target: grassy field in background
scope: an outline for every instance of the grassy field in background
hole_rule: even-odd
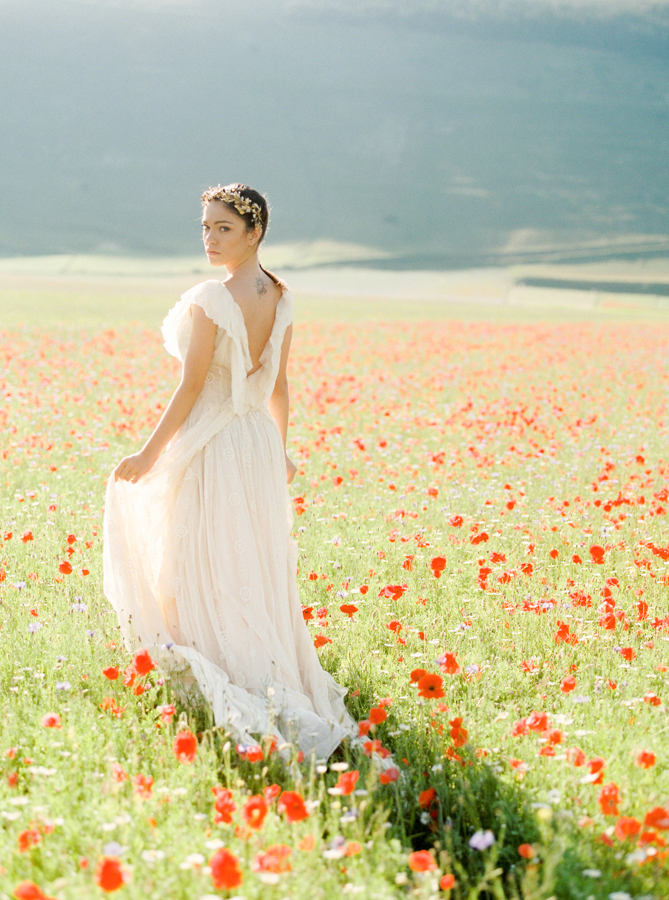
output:
[[[330,760],[281,761],[259,734],[259,760],[246,760],[202,704],[182,704],[162,671],[148,672],[121,646],[115,616],[101,593],[101,529],[105,481],[115,463],[147,437],[178,381],[178,366],[163,350],[158,325],[178,294],[209,273],[10,272],[0,266],[1,349],[0,679],[4,704],[0,745],[0,897],[80,899],[110,895],[137,900],[396,898],[619,900],[668,897],[669,772],[666,747],[669,658],[668,432],[669,322],[661,299],[513,287],[514,272],[396,273],[349,267],[284,272],[296,295],[288,449],[300,469],[290,489],[300,550],[299,584],[305,617],[325,667],[349,689],[348,705],[368,743],[360,751],[346,745]]]
[[[525,276],[596,280],[669,283],[669,259],[584,263],[576,265],[535,265],[443,272],[406,272],[365,266],[365,257],[378,251],[356,245],[320,242],[267,247],[263,262],[287,280],[296,298],[296,321],[315,319],[458,319],[528,321],[603,320],[662,320],[669,316],[669,297],[532,287],[515,283]],[[200,281],[226,275],[210,267],[203,257],[138,258],[116,257],[56,256],[0,260],[0,324],[6,328],[22,325],[111,326],[127,322],[140,322],[155,328],[182,292]]]

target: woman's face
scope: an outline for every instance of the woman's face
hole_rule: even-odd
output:
[[[242,260],[257,249],[258,229],[251,231],[247,229],[245,221],[232,210],[229,205],[219,200],[209,201],[204,207],[202,215],[202,233],[205,251],[212,266],[222,266]]]

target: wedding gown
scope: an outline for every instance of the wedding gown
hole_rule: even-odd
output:
[[[280,743],[292,742],[304,752],[326,759],[345,737],[357,735],[357,727],[342,702],[347,690],[322,669],[302,613],[297,586],[297,545],[290,533],[294,515],[287,487],[284,449],[279,430],[267,407],[276,380],[284,334],[292,319],[293,297],[284,286],[270,337],[261,355],[259,369],[247,377],[252,365],[243,313],[224,283],[211,279],[187,291],[166,316],[161,327],[166,350],[184,362],[192,325],[191,304],[198,304],[217,325],[214,353],[203,389],[185,421],[151,470],[137,482],[107,480],[104,518],[103,591],[116,611],[127,649],[146,646],[162,666],[194,678],[212,708],[216,724],[230,729],[240,743],[256,743],[252,735],[275,734]]]

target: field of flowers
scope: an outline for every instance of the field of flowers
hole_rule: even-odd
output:
[[[158,332],[139,325],[95,329],[26,327],[1,334],[0,676],[3,690],[0,747],[0,899],[32,900],[113,897],[151,900],[390,898],[617,900],[669,898],[669,772],[667,768],[669,641],[669,324],[629,322],[338,321],[313,319],[296,324],[291,365],[289,451],[300,469],[291,491],[303,612],[324,666],[349,688],[349,709],[360,723],[361,749],[344,746],[328,761],[293,756],[287,764],[261,734],[255,747],[241,747],[213,725],[205,704],[184,706],[146,653],[127,653],[101,588],[102,505],[106,478],[118,460],[147,436],[178,381],[176,363],[163,351]]]

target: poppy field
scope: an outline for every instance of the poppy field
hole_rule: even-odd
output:
[[[669,895],[669,717],[669,326],[665,321],[387,320],[300,319],[298,313],[290,365],[291,405],[288,451],[299,469],[291,486],[303,613],[324,667],[349,689],[348,708],[359,723],[360,742],[343,745],[329,761],[306,757],[259,734],[257,745],[242,746],[212,722],[206,703],[186,697],[145,651],[127,652],[102,589],[102,507],[106,480],[119,459],[143,443],[178,383],[178,364],[164,352],[158,329],[137,325],[42,328],[27,325],[1,334],[0,676],[3,690],[0,744],[0,898],[74,900],[97,897],[173,900],[328,898],[332,897],[561,900],[662,900]]]

